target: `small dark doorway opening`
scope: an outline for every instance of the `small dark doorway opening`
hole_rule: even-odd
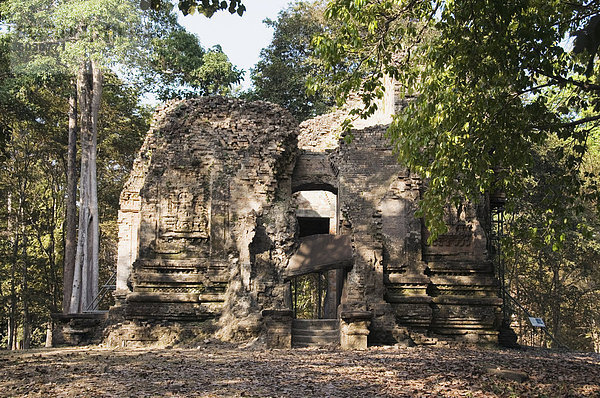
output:
[[[297,217],[300,238],[312,235],[321,234],[329,234],[330,230],[330,218],[316,217]]]

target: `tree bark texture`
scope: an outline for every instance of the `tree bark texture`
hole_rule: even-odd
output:
[[[78,74],[77,83],[81,144],[80,200],[79,221],[79,229],[76,249],[74,273],[69,312],[78,313],[93,309],[91,305],[98,292],[98,279],[99,227],[97,197],[96,163],[97,139],[97,122],[102,91],[103,73],[93,61],[86,61]]]
[[[11,234],[11,243],[12,247],[11,260],[11,272],[10,295],[10,310],[8,330],[8,348],[14,351],[17,347],[17,338],[16,334],[17,330],[17,324],[16,320],[17,314],[16,276],[17,261],[19,245],[19,236],[15,229],[14,231],[15,226],[14,219],[14,212],[12,208],[12,196],[9,191],[7,204],[8,210],[8,229]]]
[[[68,313],[70,308],[70,304],[73,282],[73,277],[75,264],[77,229],[77,221],[76,217],[77,211],[76,205],[77,185],[76,157],[77,151],[77,102],[76,93],[77,87],[75,83],[69,98],[69,109],[67,168],[67,186],[65,228],[65,242],[63,272],[63,300],[62,307],[63,313]]]
[[[29,282],[29,262],[27,250],[28,246],[28,234],[25,225],[25,197],[26,191],[25,186],[25,182],[23,182],[20,187],[19,221],[21,226],[22,258],[22,281],[21,285],[22,295],[23,314],[22,323],[22,349],[29,349],[31,340],[31,320],[29,308],[29,290],[28,286]]]
[[[552,314],[553,332],[554,336],[559,342],[562,337],[561,332],[561,324],[562,320],[561,313],[562,291],[562,282],[560,276],[560,264],[553,264],[553,291]],[[553,342],[552,346],[556,346],[556,342]]]
[[[46,331],[45,348],[49,348],[53,347],[53,323],[49,320],[46,324]]]

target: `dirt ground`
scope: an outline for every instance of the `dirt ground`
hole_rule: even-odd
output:
[[[322,349],[263,350],[243,348],[211,342],[207,342],[194,349],[112,349],[93,347],[31,350],[26,352],[0,352],[0,395],[4,397],[282,397],[582,397],[600,397],[600,356],[596,354],[561,353],[539,350],[510,351],[475,348],[437,348],[419,347],[411,348],[377,347],[362,351],[346,351]]]

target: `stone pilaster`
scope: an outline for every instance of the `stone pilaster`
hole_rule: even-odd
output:
[[[262,311],[264,332],[267,347],[272,348],[291,348],[292,338],[292,329],[293,311],[288,309],[271,309]]]
[[[370,332],[369,328],[371,324],[372,314],[370,311],[346,311],[342,310],[340,314],[340,340],[341,348],[347,350],[363,350],[367,348],[368,340],[368,336]]]

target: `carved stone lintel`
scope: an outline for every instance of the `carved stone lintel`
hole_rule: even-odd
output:
[[[341,311],[340,316],[344,321],[351,322],[361,321],[368,320],[370,321],[372,318],[372,314],[370,311],[352,310]]]

